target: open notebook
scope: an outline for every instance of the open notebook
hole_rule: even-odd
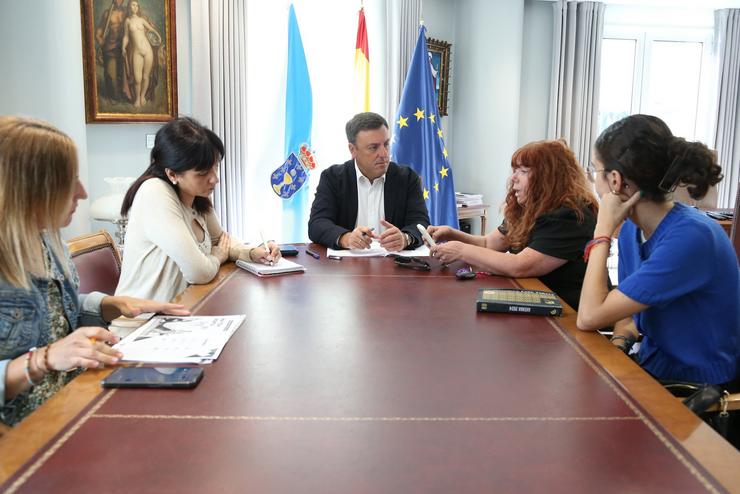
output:
[[[244,261],[240,259],[235,262],[237,266],[259,276],[268,276],[285,274],[297,272],[305,272],[305,268],[304,266],[288,260],[281,258],[278,262],[273,265]]]

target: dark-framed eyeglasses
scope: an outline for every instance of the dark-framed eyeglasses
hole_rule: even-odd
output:
[[[415,257],[409,257],[394,255],[394,261],[396,265],[403,268],[416,270],[423,271],[430,271],[431,267],[429,263],[421,258]]]

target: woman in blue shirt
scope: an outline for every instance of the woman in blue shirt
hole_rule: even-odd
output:
[[[736,389],[740,368],[740,271],[737,258],[727,235],[717,223],[698,210],[672,200],[672,192],[678,184],[687,185],[690,196],[698,200],[723,177],[715,156],[704,144],[674,137],[665,123],[655,116],[632,115],[612,124],[597,138],[592,155],[592,172],[601,203],[593,240],[587,248],[588,264],[579,306],[578,328],[591,331],[615,323],[613,342],[621,347],[644,335],[638,356],[641,366],[658,379],[717,384]],[[608,291],[605,265],[609,250],[609,240],[621,223],[619,242],[619,282],[617,290]]]
[[[87,195],[78,177],[77,150],[70,138],[46,122],[24,118],[0,116],[0,263],[0,422],[12,427],[60,389],[76,374],[67,372],[78,367],[93,368],[118,362],[122,355],[108,345],[118,339],[101,326],[121,314],[131,317],[143,312],[165,312],[185,315],[189,313],[183,306],[125,297],[113,297],[100,293],[78,296],[78,277],[59,232],[60,228],[69,225],[79,200],[84,200]]]

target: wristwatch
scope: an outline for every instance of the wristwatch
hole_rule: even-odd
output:
[[[414,238],[408,233],[407,232],[403,232],[403,236],[406,244],[404,248],[404,249],[411,246],[414,242]]]
[[[611,342],[626,354],[630,355],[629,354],[632,347],[636,341],[633,337],[622,335],[614,335],[610,338],[610,342]],[[620,340],[623,342],[621,343],[613,343]]]

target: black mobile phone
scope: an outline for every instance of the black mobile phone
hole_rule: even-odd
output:
[[[101,381],[101,385],[105,388],[193,388],[201,381],[203,374],[203,369],[199,367],[122,367],[117,369]]]
[[[299,252],[297,248],[293,245],[279,245],[279,248],[282,256],[285,257],[297,256]]]

